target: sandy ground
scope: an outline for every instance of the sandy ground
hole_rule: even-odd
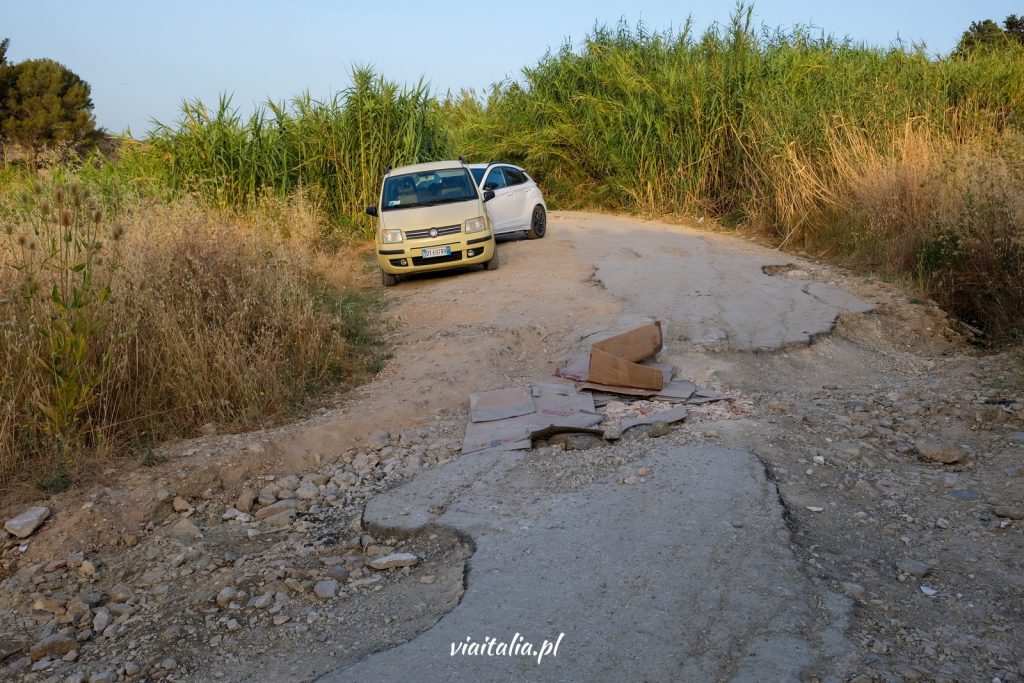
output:
[[[388,655],[447,641],[449,623],[467,625],[496,606],[485,597],[502,583],[500,574],[475,584],[473,565],[495,566],[523,541],[495,533],[485,517],[443,518],[462,503],[469,511],[496,494],[457,449],[470,392],[550,380],[556,367],[579,356],[596,338],[657,317],[670,333],[661,360],[674,363],[682,375],[730,394],[733,408],[701,410],[667,436],[654,440],[641,432],[618,444],[561,452],[541,449],[496,463],[492,480],[517,492],[488,508],[536,520],[545,506],[578,521],[578,539],[619,538],[610,548],[629,549],[629,595],[672,592],[658,618],[671,625],[684,623],[687,598],[726,572],[769,575],[784,567],[787,622],[762,630],[776,635],[775,662],[788,634],[800,641],[789,666],[759,670],[806,680],[1018,680],[1024,673],[1024,595],[1021,509],[1024,439],[1020,408],[1024,384],[1020,354],[982,354],[967,345],[941,313],[892,287],[759,247],[745,240],[647,221],[578,213],[553,215],[545,240],[503,242],[501,269],[419,277],[387,291],[393,358],[377,379],[345,396],[338,407],[296,424],[252,434],[213,436],[165,446],[165,465],[109,471],[109,482],[46,499],[52,517],[28,542],[7,539],[0,564],[0,678],[37,679],[298,680],[370,672],[380,680],[398,679]],[[679,583],[654,571],[672,558],[644,557],[645,495],[616,490],[615,482],[650,460],[667,476],[658,499],[694,498],[693,483],[714,472],[721,495],[690,506],[686,515],[738,523],[728,535],[697,535],[686,542],[728,548],[742,529],[758,528],[761,553],[723,553],[703,582]],[[539,680],[564,680],[600,673],[608,680],[757,678],[758,668],[734,660],[757,640],[757,629],[732,653],[725,647],[703,663],[696,653],[715,633],[707,624],[681,634],[669,659],[641,656],[645,642],[662,653],[665,642],[629,640],[625,607],[611,599],[602,638],[629,646],[654,668],[592,668],[567,645],[558,666],[513,672],[442,662],[444,677],[470,681],[520,674]],[[258,493],[294,473],[315,491],[279,529],[225,518],[246,486]],[[769,590],[747,600],[703,604],[728,624],[776,608]],[[590,574],[567,562],[550,565],[559,585],[591,591]],[[368,565],[385,550],[417,554],[416,566],[378,571]],[[452,495],[416,509],[416,487],[439,476]],[[610,524],[587,501],[608,495],[631,524]],[[336,597],[317,598],[314,588],[333,566],[345,567]],[[731,514],[756,490],[757,512],[746,524]],[[186,514],[203,536],[185,537],[172,531]],[[213,599],[227,585],[243,593],[233,606]],[[731,453],[727,472],[715,469],[708,453]],[[543,474],[505,471],[524,457]],[[952,451],[952,464],[928,463],[922,455]],[[574,518],[564,505],[574,495],[588,514]],[[364,526],[367,504],[391,511]],[[294,482],[277,488],[280,500],[293,500]],[[568,541],[563,535],[543,541],[551,553]],[[67,643],[28,652],[48,636]],[[93,619],[112,604],[111,627]],[[530,580],[529,566],[506,582]],[[192,511],[171,508],[176,496]]]

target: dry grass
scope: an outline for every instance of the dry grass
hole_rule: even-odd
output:
[[[926,121],[918,119],[893,132],[888,145],[872,145],[853,127],[837,126],[830,131],[828,161],[813,163],[795,153],[781,160],[775,172],[786,184],[768,215],[752,215],[752,224],[766,232],[776,225],[789,226],[781,241],[828,254],[852,265],[897,278],[907,279],[947,310],[971,324],[1006,339],[1019,339],[1024,333],[1024,163],[1024,138],[1013,130],[980,129],[957,138],[940,132]]]
[[[9,234],[0,271],[4,328],[0,351],[0,485],[29,475],[48,488],[64,486],[100,455],[120,452],[175,436],[189,435],[208,421],[230,430],[253,425],[269,416],[290,413],[311,390],[358,379],[378,358],[367,332],[372,301],[357,288],[361,272],[351,253],[325,254],[317,249],[324,221],[302,196],[265,202],[259,211],[238,214],[206,208],[186,198],[169,205],[141,203],[111,221],[101,215],[87,191],[56,185],[7,204]]]

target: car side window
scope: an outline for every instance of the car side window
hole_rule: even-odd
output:
[[[506,181],[501,168],[496,167],[491,169],[484,183],[484,188],[489,189],[500,189],[506,187],[508,183]]]
[[[509,186],[522,184],[527,182],[527,176],[516,168],[505,167],[503,169]]]

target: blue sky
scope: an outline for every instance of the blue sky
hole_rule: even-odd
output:
[[[0,35],[11,38],[9,60],[48,57],[63,62],[91,84],[98,124],[117,133],[129,126],[136,136],[149,128],[151,119],[175,121],[182,98],[199,98],[212,104],[222,92],[232,93],[234,104],[244,111],[266,98],[283,100],[308,89],[318,98],[347,87],[352,64],[371,64],[392,80],[411,83],[424,76],[438,92],[469,87],[481,88],[507,77],[517,77],[522,67],[535,63],[549,47],[556,48],[568,38],[581,39],[595,24],[642,20],[649,28],[679,27],[691,13],[698,29],[729,19],[735,0],[705,0],[692,4],[664,1],[550,0],[495,3],[451,2],[447,0],[364,2],[225,0],[154,2],[147,0],[94,2],[38,0],[6,4],[0,16]],[[834,36],[886,46],[898,39],[925,43],[932,53],[948,52],[971,21],[1024,13],[1021,1],[938,1],[862,0],[858,3],[821,0],[763,0],[754,3],[755,22],[771,26],[811,25]]]

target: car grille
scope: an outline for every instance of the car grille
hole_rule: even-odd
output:
[[[462,251],[453,251],[450,255],[430,258],[412,257],[412,265],[417,266],[458,261],[462,259]]]
[[[408,231],[405,234],[407,239],[413,240],[420,239],[427,239],[431,237],[430,232],[431,229],[423,229]],[[462,229],[462,225],[453,225],[451,226],[440,227],[436,228],[437,232],[437,236],[442,236],[460,233]]]

